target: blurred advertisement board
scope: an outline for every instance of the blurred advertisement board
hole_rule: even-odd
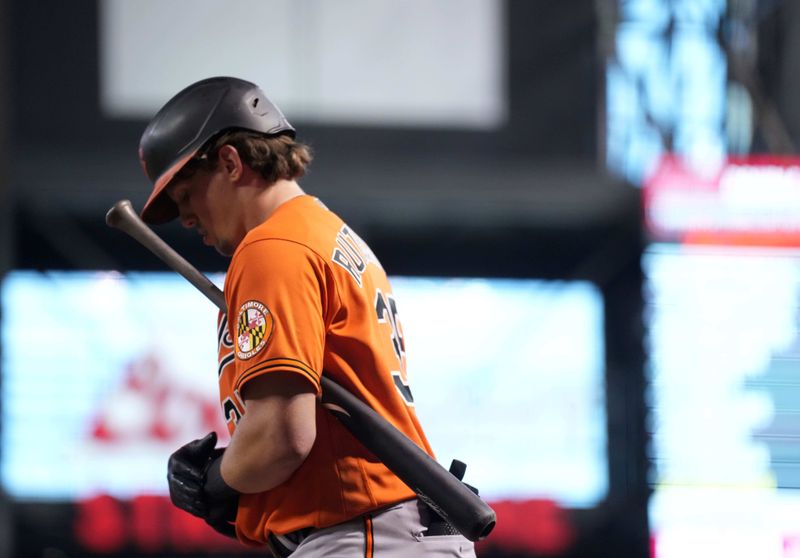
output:
[[[663,158],[644,183],[644,201],[645,223],[654,240],[701,244],[763,246],[800,246],[800,159],[786,157],[760,156],[726,159],[724,163],[703,167],[691,164],[687,159],[674,155]]]
[[[225,444],[228,435],[218,401],[216,366],[216,309],[180,277],[167,273],[119,273],[12,272],[3,283],[2,425],[0,468],[3,488],[19,503],[67,502],[77,505],[73,534],[85,549],[109,553],[134,543],[140,548],[188,550],[226,543],[194,518],[170,506],[167,496],[166,467],[168,456],[179,446],[214,429]],[[604,311],[601,293],[589,282],[565,281],[393,277],[393,284],[403,326],[416,410],[440,462],[447,467],[454,457],[468,463],[465,481],[479,488],[482,496],[509,517],[492,542],[520,533],[518,526],[537,514],[539,526],[558,517],[558,509],[596,507],[608,493],[607,439],[604,382]],[[569,538],[557,523],[555,532],[562,542]],[[223,277],[211,276],[220,285]]]

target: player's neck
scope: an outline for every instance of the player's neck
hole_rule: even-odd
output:
[[[279,180],[268,187],[243,187],[239,199],[245,229],[249,231],[262,223],[270,217],[278,207],[290,200],[305,193],[295,180]]]

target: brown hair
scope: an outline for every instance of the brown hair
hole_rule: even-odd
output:
[[[231,130],[214,137],[199,151],[200,155],[193,159],[180,171],[179,175],[188,177],[201,168],[209,170],[215,168],[218,151],[225,145],[230,145],[236,148],[242,161],[270,183],[281,179],[294,180],[304,176],[313,156],[310,146],[296,141],[288,134],[269,136],[246,130]]]

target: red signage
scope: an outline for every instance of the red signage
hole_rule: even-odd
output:
[[[664,158],[646,179],[644,185],[644,207],[646,227],[653,240],[700,244],[800,247],[800,158],[769,156],[753,156],[741,158],[730,158],[719,165],[703,168],[675,155]]]

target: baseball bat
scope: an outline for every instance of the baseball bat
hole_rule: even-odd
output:
[[[377,457],[423,501],[468,539],[477,542],[489,535],[496,522],[495,512],[469,487],[435,460],[404,434],[360,399],[323,374],[321,378],[322,403],[362,444]],[[137,214],[128,200],[120,200],[107,213],[105,223],[128,234],[157,256],[168,266],[183,276],[221,310],[227,314],[227,307],[222,291],[154,232]]]

